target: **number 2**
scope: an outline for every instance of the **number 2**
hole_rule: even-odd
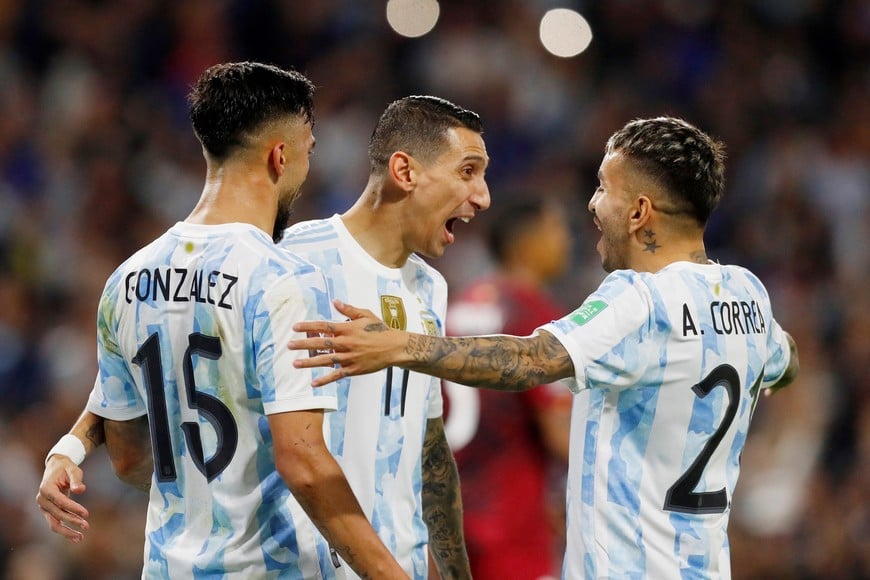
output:
[[[711,373],[692,388],[697,396],[704,398],[715,388],[721,386],[725,387],[728,397],[728,405],[721,423],[687,470],[669,489],[666,495],[663,509],[676,512],[696,514],[723,513],[726,509],[728,504],[726,488],[710,492],[694,492],[701,479],[703,472],[717,447],[721,442],[736,416],[739,401],[740,379],[736,369],[730,365],[724,364],[715,368]]]
[[[222,472],[230,463],[238,444],[238,428],[230,411],[218,398],[196,390],[192,356],[202,356],[211,360],[217,360],[223,354],[219,338],[193,332],[188,337],[188,347],[185,352],[183,363],[183,375],[188,407],[197,411],[209,421],[217,433],[217,449],[209,460],[205,460],[201,439],[199,422],[193,421],[184,422],[180,425],[192,459],[197,468],[210,482]],[[158,334],[153,332],[141,346],[132,360],[134,364],[142,367],[145,387],[148,394],[148,414],[156,477],[161,482],[176,481],[177,475],[166,403],[162,361]]]

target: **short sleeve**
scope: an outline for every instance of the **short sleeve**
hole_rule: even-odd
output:
[[[322,369],[298,369],[293,366],[294,360],[311,355],[306,351],[292,351],[287,348],[287,341],[305,337],[291,329],[294,323],[306,320],[329,320],[329,295],[324,277],[318,269],[308,273],[287,275],[276,280],[264,293],[257,307],[254,320],[254,342],[256,374],[260,383],[265,414],[312,409],[334,410],[338,407],[334,384],[316,388],[311,387],[312,379],[326,371]]]
[[[609,275],[598,289],[586,299],[579,308],[562,318],[538,328],[555,336],[563,345],[571,358],[575,368],[575,378],[566,380],[569,387],[574,393],[584,388],[626,388],[635,384],[645,370],[650,353],[644,341],[650,334],[650,323],[651,301],[642,286],[634,284],[634,273],[627,271],[618,271]]]
[[[118,326],[116,315],[116,294],[115,290],[117,277],[115,274],[107,283],[100,300],[97,318],[97,344],[98,372],[85,409],[96,415],[112,420],[129,420],[146,414],[147,410],[146,404],[137,388],[128,363],[120,349],[117,338]]]
[[[767,345],[768,358],[765,364],[764,371],[764,375],[762,379],[762,388],[766,388],[771,386],[779,380],[785,372],[790,362],[791,352],[787,337],[785,332],[776,320],[771,317],[771,322],[768,336]]]

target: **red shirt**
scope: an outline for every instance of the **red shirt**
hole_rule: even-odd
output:
[[[566,387],[557,384],[540,386],[523,393],[505,393],[484,389],[464,390],[451,400],[451,390],[457,387],[446,385],[445,398],[448,435],[454,448],[461,483],[466,539],[473,576],[479,580],[510,578],[514,580],[535,579],[557,573],[554,564],[558,559],[553,526],[547,517],[547,475],[552,463],[539,437],[535,416],[538,410],[554,405],[570,405],[571,395]],[[542,291],[503,277],[495,277],[482,280],[471,285],[448,310],[448,333],[454,335],[503,333],[525,336],[542,324],[561,317],[563,311]],[[457,423],[463,425],[457,437],[453,428]],[[474,396],[480,404],[475,414]]]

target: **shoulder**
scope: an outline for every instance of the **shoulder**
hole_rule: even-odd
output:
[[[427,277],[433,281],[437,285],[446,287],[447,285],[445,278],[438,270],[429,264],[422,258],[415,254],[411,254],[405,266],[407,268],[412,268],[415,272],[415,278]]]
[[[296,223],[284,230],[283,236],[277,245],[287,248],[290,248],[309,244],[313,244],[335,239],[338,235],[335,225],[332,218],[311,220]]]

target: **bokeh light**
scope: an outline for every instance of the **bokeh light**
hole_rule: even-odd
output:
[[[592,38],[592,31],[590,25],[582,15],[572,9],[558,8],[547,11],[542,18],[540,24],[540,39],[546,50],[556,56],[563,57],[573,57],[583,52],[590,45]]]
[[[386,10],[386,14],[388,22],[394,31],[403,36],[410,37],[420,37],[431,31],[437,22],[440,14],[440,6],[437,0],[388,0]]]

